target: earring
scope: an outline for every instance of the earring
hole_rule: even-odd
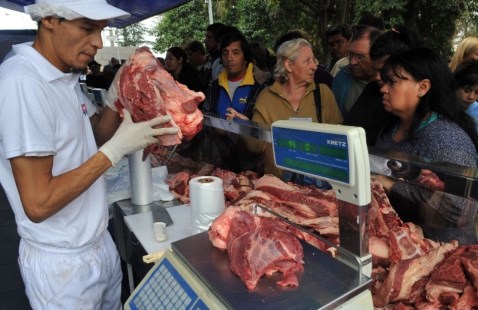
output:
[[[422,97],[424,95],[422,93],[418,93],[418,97]]]

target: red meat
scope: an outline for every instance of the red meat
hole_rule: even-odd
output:
[[[201,112],[196,106],[206,98],[203,93],[189,90],[186,86],[179,83],[166,71],[152,53],[148,47],[142,47],[137,49],[126,64],[121,68],[119,82],[119,99],[116,103],[120,110],[124,107],[130,112],[134,121],[136,122],[148,120],[158,116],[168,114],[172,116],[171,124],[166,126],[178,126],[180,130],[177,135],[167,135],[159,137],[161,145],[167,146],[179,144],[183,138],[188,140],[195,136],[202,128],[202,122],[203,116]]]
[[[297,286],[298,282],[295,273],[303,270],[302,262],[303,256],[303,249],[298,239],[285,229],[277,225],[277,221],[274,219],[255,217],[260,220],[257,226],[252,224],[248,227],[239,221],[233,221],[231,228],[231,233],[236,233],[236,237],[229,238],[228,249],[231,270],[239,276],[249,290],[253,290],[256,286],[260,278],[265,275],[270,275],[278,271],[282,273],[284,277],[282,281],[277,282],[278,285],[290,285]],[[236,225],[241,225],[240,231],[247,231],[241,234],[234,231]],[[256,223],[253,219],[249,224]]]
[[[262,276],[272,274],[278,271],[285,276],[276,284],[283,286],[291,285],[298,286],[298,281],[295,273],[302,270],[303,249],[297,238],[289,232],[286,225],[275,218],[267,218],[256,216],[237,207],[228,207],[212,224],[209,233],[209,237],[214,246],[223,250],[227,249],[230,262],[230,269],[239,276],[249,290],[253,290]]]

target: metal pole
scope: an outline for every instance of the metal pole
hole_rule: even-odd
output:
[[[121,65],[120,45],[119,40],[119,29],[116,29],[116,38],[117,48],[118,60]]]
[[[213,22],[213,17],[212,4],[212,0],[208,0],[208,8],[209,20],[209,24],[212,24]]]

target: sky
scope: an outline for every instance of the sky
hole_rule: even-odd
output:
[[[19,12],[1,7],[0,8],[0,30],[13,29],[37,29],[37,25],[36,22],[32,21],[29,15],[25,14],[26,13]]]

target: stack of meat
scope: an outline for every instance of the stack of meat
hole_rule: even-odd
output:
[[[442,308],[457,309],[471,309],[478,304],[476,290],[478,283],[478,246],[459,246],[456,242],[440,243],[424,238],[420,227],[410,223],[404,223],[393,209],[382,186],[372,178],[372,198],[369,214],[369,249],[373,259],[373,268],[372,277],[374,281],[372,289],[374,304],[377,308],[394,309],[408,309],[421,308],[438,309]],[[318,233],[334,244],[339,245],[337,207],[334,191],[323,191],[313,188],[287,184],[272,176],[266,175],[254,182],[254,189],[227,209],[212,225],[209,234],[213,245],[221,249],[228,249],[232,238],[228,233],[237,213],[249,213],[253,218],[256,204],[261,204],[294,222]],[[276,226],[286,229],[297,237],[323,250],[329,250],[333,254],[328,244],[289,225],[283,223]],[[248,276],[241,276],[231,264],[231,269],[240,276],[249,288]],[[259,218],[270,217],[270,213],[263,213]],[[247,260],[247,266],[253,265],[254,261]],[[257,241],[249,245],[251,250]],[[237,261],[237,257],[231,257],[231,261]]]
[[[438,243],[423,237],[421,228],[411,223],[403,223],[392,207],[380,183],[372,182],[372,201],[369,213],[369,249],[373,259],[373,266],[372,277],[374,281],[372,289],[374,304],[377,308],[396,309],[471,309],[478,306],[478,246],[458,246],[457,242],[445,243]]]
[[[209,164],[204,164],[203,166],[184,170],[173,175],[167,181],[170,191],[174,194],[176,199],[186,204],[189,203],[189,181],[198,176],[207,176],[205,175],[220,177],[223,181],[223,186],[226,203],[229,205],[237,201],[253,189],[253,183],[258,177],[257,173],[250,171],[245,171],[238,174],[230,171],[217,168]]]

